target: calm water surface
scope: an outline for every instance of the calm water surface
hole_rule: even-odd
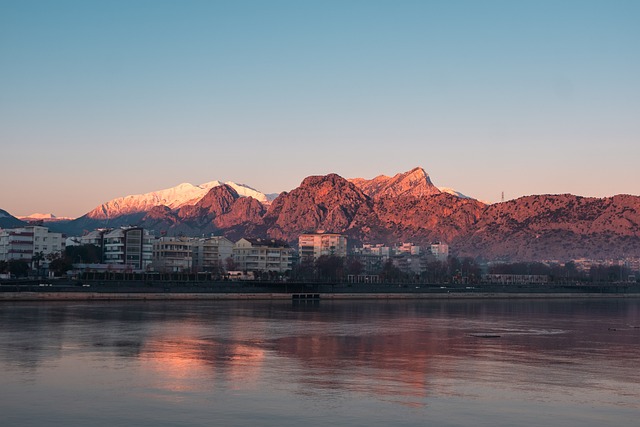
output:
[[[268,302],[26,303],[0,303],[0,426],[327,426],[514,426],[572,426],[635,425],[640,415],[640,300],[632,300],[403,302],[323,302],[303,306],[281,301]]]

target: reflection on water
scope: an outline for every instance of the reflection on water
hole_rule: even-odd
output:
[[[357,301],[299,305],[283,302],[27,303],[0,305],[0,367],[3,373],[0,385],[0,409],[6,425],[214,425],[298,425],[302,422],[311,425],[450,425],[576,425],[630,424],[640,415],[640,300],[605,300],[547,301],[525,300],[521,301],[383,302]]]

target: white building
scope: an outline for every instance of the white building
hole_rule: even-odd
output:
[[[166,272],[190,272],[192,269],[193,255],[193,244],[196,239],[183,237],[161,237],[153,242],[153,267],[155,271]]]
[[[416,255],[420,255],[421,251],[421,247],[412,243],[403,243],[395,247],[395,254],[403,254]]]
[[[234,245],[233,252],[234,261],[237,265],[239,270],[246,271],[258,271],[265,272],[269,271],[282,273],[292,269],[292,256],[293,250],[283,241],[272,239],[259,239],[242,238]]]
[[[232,257],[233,251],[234,243],[228,239],[222,236],[215,236],[207,238],[199,239],[195,240],[192,244],[193,269],[197,272],[201,272],[208,271],[213,272],[217,271],[221,268],[226,269],[226,260]]]
[[[98,247],[103,247],[103,238],[105,233],[112,231],[112,229],[100,228],[102,229],[97,229],[86,234],[80,237],[80,244],[85,245],[89,244],[94,245]]]
[[[299,254],[301,262],[308,261],[313,261],[324,255],[329,256],[346,257],[347,253],[347,236],[335,233],[322,233],[309,233],[300,235],[298,241]]]
[[[446,243],[437,242],[430,245],[430,251],[438,261],[447,261],[449,254],[449,247]]]
[[[384,260],[388,259],[393,253],[392,248],[383,244],[363,244],[362,248],[353,248],[353,254],[366,255],[372,255],[379,256],[384,258]]]
[[[122,264],[127,265],[136,270],[146,270],[151,266],[153,254],[153,237],[149,235],[149,231],[139,227],[122,227],[103,234],[103,262],[106,264]]]
[[[65,249],[65,236],[61,233],[50,232],[47,227],[39,226],[27,226],[22,228],[6,229],[0,230],[0,260],[6,261],[15,260],[22,260],[31,262],[36,254],[41,254],[43,258],[41,265],[46,264],[46,259],[47,255],[58,253],[62,253]]]

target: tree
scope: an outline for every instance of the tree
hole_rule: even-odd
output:
[[[9,267],[7,262],[3,260],[0,260],[0,274],[5,274],[9,271],[8,270]]]
[[[8,263],[8,267],[9,273],[17,277],[26,277],[30,269],[29,265],[26,261],[22,260],[10,260]]]
[[[358,275],[362,273],[364,268],[363,267],[362,263],[358,260],[353,258],[348,258],[346,264],[346,268],[347,274],[356,275]]]
[[[314,279],[314,274],[315,272],[313,260],[305,259],[298,264],[294,266],[291,272],[291,277],[296,280],[308,281]]]
[[[463,277],[466,276],[470,282],[475,283],[480,280],[482,272],[480,267],[473,258],[464,258],[461,263],[461,272]]]
[[[43,252],[37,252],[33,254],[32,260],[33,266],[37,273],[39,274],[40,264],[45,258]]]
[[[402,272],[398,267],[394,265],[393,261],[390,259],[385,262],[385,263],[381,272],[381,276],[384,281],[391,281],[398,280],[402,278]]]
[[[237,271],[238,269],[238,265],[234,260],[232,257],[228,257],[225,259],[225,263],[226,271]]]
[[[53,272],[55,276],[60,276],[65,275],[67,271],[71,270],[73,266],[71,262],[68,258],[64,257],[58,257],[54,259],[49,263],[49,270]]]
[[[440,261],[432,261],[427,265],[427,269],[424,275],[426,280],[431,283],[443,283],[447,281],[447,263]]]
[[[323,255],[316,260],[315,264],[319,277],[323,279],[334,279],[341,278],[344,274],[344,258],[331,255]]]
[[[65,249],[65,255],[71,262],[78,263],[100,263],[102,260],[102,253],[101,248],[95,245],[91,244],[84,244],[86,245],[68,246]]]

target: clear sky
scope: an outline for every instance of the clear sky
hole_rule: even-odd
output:
[[[247,184],[267,193],[293,189],[308,175],[334,172],[346,177],[371,177],[424,167],[436,185],[451,187],[482,200],[498,201],[503,190],[507,199],[529,194],[570,193],[588,196],[608,196],[620,193],[640,194],[640,1],[542,1],[442,1],[304,0],[282,1],[0,0],[0,207],[17,216],[38,212],[75,217],[112,198],[170,187],[183,182],[199,183],[223,179]]]

